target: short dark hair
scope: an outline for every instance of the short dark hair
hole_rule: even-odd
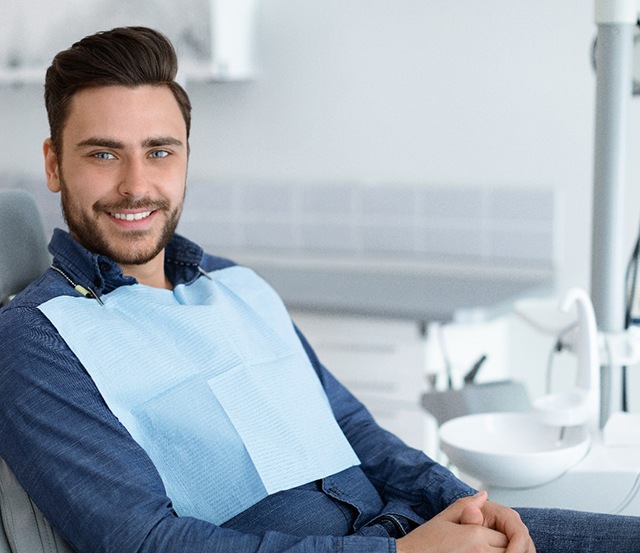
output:
[[[46,73],[44,94],[53,149],[60,156],[62,152],[61,135],[69,114],[69,106],[74,94],[86,88],[118,85],[132,87],[143,85],[167,86],[174,95],[184,118],[188,138],[191,124],[191,103],[185,90],[175,81],[178,66],[176,53],[169,39],[158,31],[145,27],[121,27],[87,36],[56,55]]]

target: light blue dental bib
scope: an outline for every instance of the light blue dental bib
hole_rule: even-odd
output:
[[[190,285],[178,285],[172,292],[140,285],[124,286],[102,297],[105,306],[86,298],[60,296],[39,307],[86,368],[112,412],[149,455],[158,470],[177,513],[221,524],[271,494],[334,474],[360,462],[336,422],[323,389],[297,337],[281,298],[261,279],[247,268],[233,267],[211,273]]]

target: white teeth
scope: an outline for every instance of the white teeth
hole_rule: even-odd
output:
[[[152,211],[148,211],[144,212],[134,213],[136,214],[130,213],[125,214],[123,213],[110,213],[113,217],[120,220],[131,221],[136,221],[141,220],[151,215]]]

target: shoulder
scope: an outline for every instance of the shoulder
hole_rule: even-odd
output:
[[[32,358],[39,356],[44,352],[65,347],[55,328],[39,308],[52,299],[64,295],[79,295],[69,284],[66,280],[53,270],[49,269],[28,286],[0,310],[0,334],[3,338],[0,342],[0,363],[5,367],[11,364],[15,365],[18,359],[23,357]]]
[[[237,267],[239,265],[237,263],[230,259],[206,253],[204,253],[202,258],[201,265],[206,272],[210,272],[217,271],[233,267]]]
[[[39,306],[56,297],[63,295],[76,295],[78,294],[64,277],[52,269],[48,269],[39,277],[30,283],[24,290],[19,293],[4,307],[0,311],[0,322],[5,313],[18,310],[31,309],[35,309]]]

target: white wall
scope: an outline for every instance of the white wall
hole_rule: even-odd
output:
[[[536,185],[556,188],[565,200],[558,215],[565,233],[558,246],[559,289],[588,283],[595,76],[590,66],[590,50],[595,31],[592,3],[581,0],[491,0],[484,2],[454,0],[261,0],[257,41],[259,76],[249,83],[192,83],[188,86],[194,105],[191,175],[196,178],[255,178],[270,181],[382,182],[404,184],[526,187]],[[41,175],[40,144],[47,131],[39,86],[0,87],[0,173]],[[639,167],[632,157],[630,176],[629,229],[636,232]]]

